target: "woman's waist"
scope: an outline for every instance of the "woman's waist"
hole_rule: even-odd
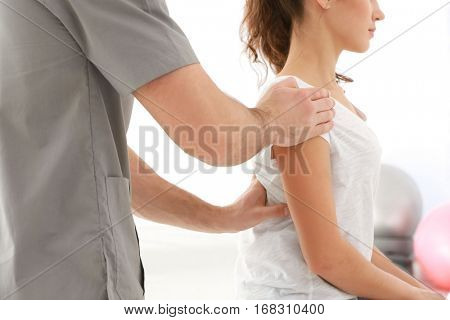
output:
[[[269,256],[262,255],[258,257],[240,254],[236,260],[235,279],[238,293],[248,298],[259,299],[270,299],[272,294],[272,299],[290,299],[282,297],[290,297],[294,295],[304,295],[306,299],[350,299],[352,296],[344,292],[330,283],[324,280],[310,271],[309,267],[301,255],[290,254],[290,257],[280,258],[273,254]],[[255,298],[258,294],[259,298]],[[280,298],[273,298],[277,296]]]

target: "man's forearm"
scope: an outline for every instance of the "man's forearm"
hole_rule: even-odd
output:
[[[164,130],[185,152],[209,164],[216,166],[230,166],[240,164],[250,159],[264,147],[269,144],[269,137],[264,135],[265,114],[259,110],[248,108],[241,103],[219,89],[204,71],[200,65],[191,65],[172,72],[138,89],[134,95],[159,123],[164,124]]]
[[[139,217],[159,223],[197,231],[213,233],[219,232],[219,227],[223,228],[221,220],[221,213],[225,208],[217,207],[210,204],[166,181],[156,174],[135,152],[128,148],[128,152],[130,164],[132,191],[132,207],[135,215]]]
[[[414,286],[419,288],[426,289],[430,289],[424,285],[406,272],[396,265],[377,248],[374,245],[373,249],[371,262],[379,268]]]

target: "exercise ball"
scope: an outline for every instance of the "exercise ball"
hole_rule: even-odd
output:
[[[411,238],[413,235],[422,215],[422,198],[418,187],[415,182],[409,175],[399,168],[390,165],[382,164],[380,171],[379,183],[375,203],[375,236],[380,237]]]
[[[374,217],[375,231],[374,244],[391,260],[406,271],[411,274],[413,273],[413,235],[422,215],[422,198],[418,187],[412,178],[402,170],[394,166],[382,164],[380,171],[379,183],[375,200]]]
[[[420,271],[421,276],[434,287],[443,290],[450,291],[450,202],[436,208],[426,215],[419,225],[414,236],[414,249],[415,259]]]

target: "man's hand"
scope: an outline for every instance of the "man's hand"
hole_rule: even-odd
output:
[[[265,135],[265,141],[275,145],[288,147],[296,145],[309,139],[327,132],[331,130],[333,126],[333,119],[335,115],[334,107],[336,103],[330,97],[329,90],[315,88],[299,89],[295,78],[289,77],[270,88],[267,92],[261,99],[256,109],[252,109],[256,114],[260,116]]]
[[[286,146],[294,145],[331,130],[332,126],[331,120],[334,116],[334,100],[328,98],[328,91],[324,89],[298,89],[296,81],[291,77],[273,86],[261,100],[256,108],[248,108],[219,89],[199,64],[194,64],[174,71],[144,85],[134,92],[135,96],[152,115],[170,137],[187,153],[213,166],[232,166],[240,164],[250,159],[263,148],[271,144]]]
[[[265,206],[266,194],[265,190],[254,177],[251,185],[243,195],[230,206],[222,207],[210,204],[161,178],[130,148],[128,148],[132,188],[132,203],[133,213],[137,216],[144,219],[195,231],[210,233],[232,233],[249,228],[268,218],[284,216],[286,205],[278,205],[269,207]]]
[[[286,217],[289,213],[288,208],[286,204],[282,204],[270,206],[266,206],[266,192],[263,186],[257,180],[254,175],[250,186],[232,205],[225,207],[223,212],[221,214],[219,221],[218,232],[231,233],[242,231],[250,228],[269,218]]]

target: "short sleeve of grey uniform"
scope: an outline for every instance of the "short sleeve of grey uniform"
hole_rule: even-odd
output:
[[[165,0],[41,0],[54,15],[59,19],[79,45],[84,54],[99,70],[121,95],[128,95],[143,85],[158,77],[181,67],[199,62],[186,36],[175,22],[170,18]]]

